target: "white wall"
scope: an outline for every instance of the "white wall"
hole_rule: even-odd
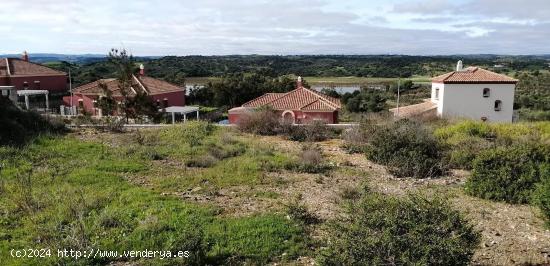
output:
[[[438,115],[445,117],[461,117],[470,118],[475,120],[479,120],[483,117],[487,117],[489,122],[512,122],[513,112],[513,107],[515,84],[444,84],[432,83],[432,102],[438,102]],[[502,101],[502,107],[500,111],[494,111],[494,105],[496,100]],[[483,97],[483,88],[488,88],[491,90],[488,98]],[[440,88],[439,97],[439,101],[435,100],[435,89]]]
[[[438,116],[442,116],[443,100],[443,96],[445,88],[445,85],[442,83],[432,83],[431,102],[437,104],[437,114]],[[436,90],[439,89],[438,98],[436,98]]]

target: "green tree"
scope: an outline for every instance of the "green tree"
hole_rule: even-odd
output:
[[[122,96],[121,105],[121,110],[124,114],[127,121],[132,114],[132,110],[130,106],[129,107],[129,102],[132,96],[131,93],[131,87],[133,83],[133,76],[135,69],[135,61],[132,55],[128,53],[124,48],[120,50],[112,48],[108,55],[108,61],[115,69],[115,73],[116,79],[118,83],[119,91]]]
[[[360,93],[348,94],[345,96],[343,98],[344,103],[350,112],[379,112],[385,109],[386,98],[383,92],[371,90],[363,89]]]
[[[112,95],[112,91],[108,89],[107,84],[101,81],[98,82],[98,87],[102,90],[103,94],[104,95],[100,96],[97,102],[98,106],[102,111],[103,115],[113,115],[113,114],[116,109],[117,105],[116,101]]]

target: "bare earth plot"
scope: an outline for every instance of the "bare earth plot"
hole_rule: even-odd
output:
[[[326,156],[336,164],[352,164],[355,171],[359,176],[346,174],[325,178],[325,185],[315,185],[312,180],[299,182],[300,188],[292,187],[288,189],[303,192],[303,202],[308,205],[310,209],[322,217],[328,218],[333,217],[339,209],[336,201],[330,199],[338,199],[339,188],[350,185],[359,185],[362,180],[361,174],[366,177],[370,187],[389,194],[404,194],[410,191],[420,190],[429,193],[438,193],[449,197],[455,208],[460,210],[468,216],[482,233],[482,244],[475,254],[473,263],[487,265],[534,264],[544,264],[549,262],[546,256],[550,251],[550,231],[546,229],[537,209],[526,205],[514,205],[503,203],[497,203],[468,196],[463,193],[461,185],[469,173],[461,171],[455,171],[452,175],[440,179],[432,180],[399,179],[393,177],[385,171],[384,167],[370,162],[363,154],[348,154],[341,148],[341,140],[330,140],[320,144]],[[279,148],[291,150],[297,147],[295,143],[272,137],[263,137],[263,141],[276,143]]]
[[[341,148],[342,140],[329,140],[318,144],[327,160],[336,167],[327,174],[307,174],[284,170],[276,172],[265,172],[260,182],[254,185],[241,185],[222,187],[216,190],[206,189],[207,185],[190,188],[184,191],[160,192],[179,196],[184,200],[212,205],[220,208],[220,215],[235,216],[245,216],[269,211],[282,212],[287,204],[297,201],[307,206],[309,211],[313,213],[324,222],[335,218],[342,213],[342,192],[348,188],[357,188],[367,183],[370,188],[386,194],[401,195],[414,191],[420,191],[429,194],[436,193],[448,198],[458,210],[462,211],[476,226],[482,233],[482,242],[473,259],[473,265],[499,265],[542,264],[549,263],[547,255],[550,251],[550,231],[546,229],[537,209],[524,205],[514,205],[493,202],[464,195],[462,185],[470,173],[463,171],[455,171],[450,175],[442,178],[429,180],[406,179],[398,179],[387,173],[384,167],[370,162],[363,154],[349,154]],[[268,145],[279,152],[296,155],[301,149],[300,143],[285,140],[279,137],[260,137],[242,134],[239,138]],[[161,160],[154,163],[167,167],[166,172],[159,175],[168,175],[178,171],[191,171],[180,162],[169,160]],[[120,136],[105,135],[92,137],[114,146],[121,145]],[[145,186],[151,186],[151,179],[143,177],[130,177],[130,181]],[[312,232],[314,238],[322,237],[324,233],[322,224],[316,226]],[[309,264],[313,262],[313,258],[299,258],[297,264]]]

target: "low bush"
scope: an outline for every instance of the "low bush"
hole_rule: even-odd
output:
[[[13,146],[18,146],[23,145],[32,139],[42,134],[55,134],[65,132],[65,127],[62,122],[42,117],[42,116],[35,112],[22,110],[15,106],[10,100],[0,96],[0,145]]]
[[[304,145],[298,159],[298,163],[294,167],[299,171],[309,173],[322,173],[328,171],[331,167],[325,161],[321,150],[318,146],[312,145]]]
[[[193,157],[186,162],[186,166],[190,167],[207,168],[214,166],[219,160],[211,155],[200,155],[202,156],[197,156]]]
[[[240,120],[236,123],[239,129],[244,132],[261,135],[276,135],[280,125],[280,118],[274,110],[266,108],[262,108],[254,111],[242,116]]]
[[[309,211],[305,205],[301,204],[296,201],[294,201],[286,206],[286,211],[289,218],[296,221],[306,225],[318,223],[319,222],[319,218],[314,214]]]
[[[536,145],[517,144],[509,147],[499,147],[481,152],[476,158],[473,163],[473,170],[471,176],[466,183],[465,189],[471,195],[487,199],[512,203],[527,203],[531,200],[532,193],[537,183],[542,180],[542,174],[547,173],[543,169],[549,158],[547,157],[550,152],[547,148]]]
[[[162,129],[158,135],[158,132],[151,132],[155,134],[154,138],[158,138],[165,143],[169,143],[172,145],[187,145],[192,147],[200,145],[204,139],[212,134],[216,130],[215,126],[211,124],[206,122],[196,121],[191,121],[181,125],[172,126]]]
[[[369,133],[364,127],[352,127],[342,132],[342,138],[344,142],[343,146],[348,152],[353,153],[358,153],[365,152],[367,148],[368,137]]]
[[[540,208],[543,215],[546,220],[548,225],[550,226],[550,164],[546,164],[541,167],[541,182],[537,186],[536,190],[533,194],[533,203]]]
[[[419,195],[409,195],[406,199],[373,193],[369,193],[356,203],[351,204],[347,212],[347,218],[331,226],[329,245],[321,254],[318,261],[322,265],[468,265],[480,241],[480,233],[475,230],[473,225],[457,211],[452,209],[446,201],[439,198],[429,199]]]
[[[403,119],[377,128],[373,133],[368,143],[366,154],[369,159],[387,166],[390,173],[398,177],[408,177],[423,178],[438,177],[444,173],[446,169],[446,163],[443,162],[443,148],[428,130],[420,124],[409,120]]]

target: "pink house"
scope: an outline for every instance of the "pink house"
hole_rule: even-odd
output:
[[[52,69],[42,65],[30,62],[28,54],[24,51],[22,58],[0,58],[0,86],[13,86],[17,90],[47,90],[51,93],[65,93],[67,90],[67,74],[63,72]]]
[[[153,78],[144,75],[143,66],[141,66],[141,70],[138,76],[132,74],[132,84],[130,90],[130,96],[135,95],[139,92],[144,93],[149,96],[159,109],[174,106],[185,106],[185,88],[172,84],[168,82]],[[101,111],[97,106],[97,100],[104,96],[104,92],[100,85],[101,83],[105,84],[108,90],[111,91],[113,98],[117,101],[122,101],[122,95],[117,80],[113,78],[109,79],[103,79],[80,86],[73,90],[73,96],[68,96],[63,98],[65,106],[76,106],[80,112],[84,111],[93,115],[102,115]]]
[[[308,123],[315,120],[320,120],[330,124],[334,124],[338,123],[338,113],[341,108],[341,104],[339,99],[331,97],[313,90],[303,87],[300,77],[298,78],[297,87],[295,90],[285,93],[267,93],[240,106],[229,110],[229,123],[234,124],[238,123],[239,119],[243,116],[257,108],[265,106],[272,108],[285,120],[293,123],[300,124]]]

